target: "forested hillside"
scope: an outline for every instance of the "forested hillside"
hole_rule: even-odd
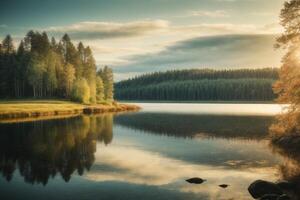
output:
[[[115,98],[121,100],[204,100],[245,100],[266,101],[273,100],[275,96],[272,90],[272,85],[278,78],[278,70],[271,68],[266,68],[262,69],[249,69],[227,70],[198,69],[186,70],[178,70],[163,72],[158,72],[144,75],[127,80],[119,82],[115,84]]]
[[[105,67],[97,71],[95,61],[90,47],[86,47],[80,42],[76,48],[66,33],[58,43],[55,38],[49,39],[45,32],[41,33],[32,31],[29,31],[19,44],[16,51],[13,41],[9,34],[0,45],[0,97],[3,98],[50,98],[54,97],[70,99],[80,102],[87,103],[95,103],[100,101],[113,99],[113,74],[111,68]]]

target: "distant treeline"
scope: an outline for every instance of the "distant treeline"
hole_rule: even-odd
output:
[[[186,70],[178,70],[163,72],[157,72],[144,75],[120,82],[115,84],[115,98],[121,100],[249,100],[264,101],[273,100],[275,96],[272,90],[272,85],[278,78],[278,70],[271,68],[266,68],[262,69],[249,69],[227,70],[198,69]]]
[[[45,32],[41,33],[32,31],[29,31],[25,37],[21,41],[16,51],[13,41],[9,34],[0,45],[0,98],[22,98],[26,97],[41,98],[57,97],[70,99],[81,102],[88,103],[94,103],[100,101],[113,99],[113,78],[112,69],[105,67],[97,71],[95,61],[90,47],[85,47],[80,41],[76,47],[72,42],[69,36],[66,33],[58,43],[52,36],[51,41]]]

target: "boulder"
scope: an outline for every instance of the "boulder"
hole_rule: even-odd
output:
[[[263,197],[264,195],[271,194],[277,195],[279,196],[283,194],[283,193],[279,186],[274,183],[262,180],[255,180],[248,188],[248,190],[252,197],[256,199],[259,198]]]
[[[262,196],[259,200],[277,200],[279,199],[277,198],[281,196],[274,194],[266,194]]]
[[[283,190],[293,190],[295,188],[294,184],[291,183],[287,181],[281,181],[277,183],[276,182],[277,186],[278,186]]]
[[[282,195],[281,195],[276,199],[279,200],[291,200],[291,199],[288,195],[284,194]]]

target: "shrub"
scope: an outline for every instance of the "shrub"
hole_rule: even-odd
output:
[[[87,79],[82,78],[81,79],[77,79],[74,84],[74,86],[72,92],[72,100],[77,101],[81,103],[90,103],[90,89],[88,84],[86,80]]]

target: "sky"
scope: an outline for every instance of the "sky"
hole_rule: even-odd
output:
[[[20,41],[29,30],[47,31],[49,35],[59,40],[64,33],[68,33],[75,43],[81,41],[92,48],[98,68],[107,65],[113,68],[116,81],[126,79],[140,74],[158,71],[163,71],[175,69],[200,68],[212,68],[216,69],[233,68],[248,68],[279,67],[282,54],[282,50],[277,50],[273,48],[276,38],[282,31],[279,21],[279,14],[285,0],[25,0],[2,0],[0,8],[0,37],[4,38],[6,34],[11,34],[16,44]]]

